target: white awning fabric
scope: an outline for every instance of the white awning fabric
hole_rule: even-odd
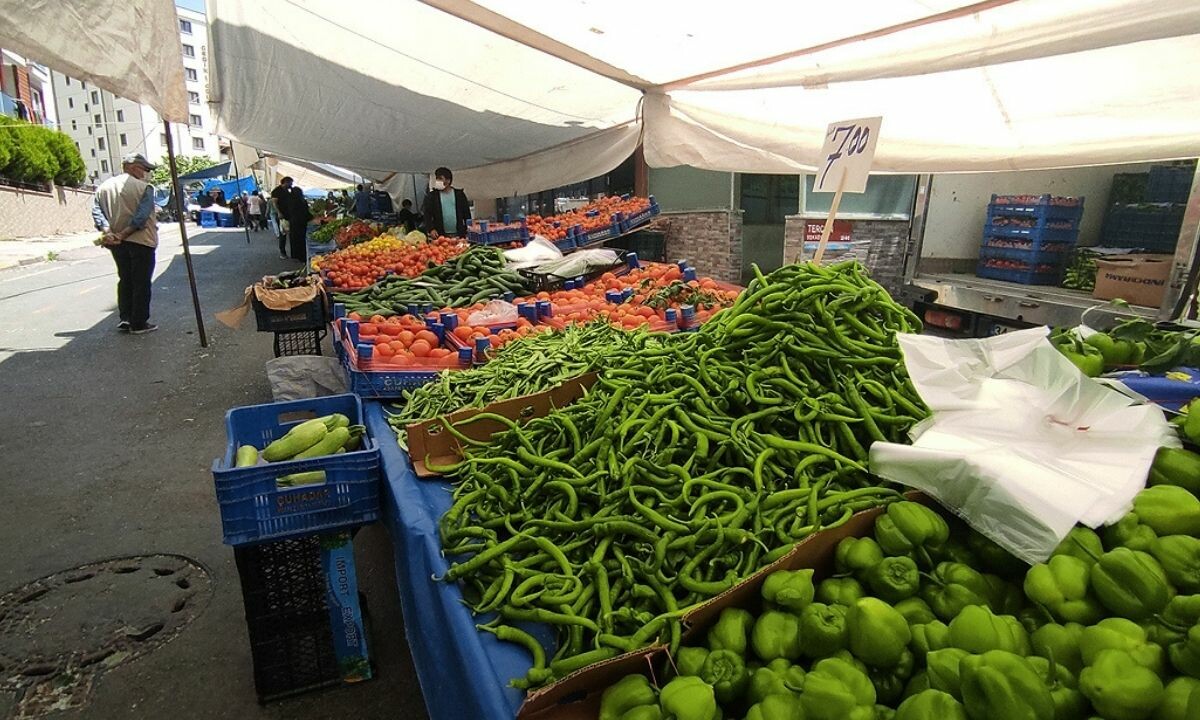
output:
[[[209,0],[210,92],[220,133],[266,151],[359,169],[381,178],[394,171],[427,173],[441,164],[454,169],[456,183],[478,197],[513,195],[561,185],[608,172],[643,142],[648,164],[749,172],[792,173],[814,169],[827,123],[845,118],[884,116],[873,170],[892,173],[1010,170],[1158,160],[1200,156],[1200,1],[1182,0],[847,0],[837,3],[760,2],[745,6],[624,0],[364,0],[351,6],[340,0]]]
[[[8,49],[71,77],[92,83],[119,96],[148,104],[167,120],[187,124],[188,108],[178,21],[172,0],[135,0],[114,3],[110,0],[72,0],[66,3],[43,0],[0,0],[0,48]]]

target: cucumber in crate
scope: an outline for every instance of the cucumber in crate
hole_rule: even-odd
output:
[[[348,417],[340,413],[334,413],[329,415],[304,422],[294,427],[283,436],[267,445],[261,452],[253,445],[242,445],[237,449],[235,467],[252,467],[258,465],[260,461],[275,462],[321,457],[359,449],[365,429],[364,425],[351,425]],[[324,476],[323,471],[311,471],[278,477],[275,484],[280,487],[292,487],[323,482]]]

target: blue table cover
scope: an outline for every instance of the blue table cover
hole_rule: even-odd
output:
[[[437,580],[446,573],[449,564],[442,554],[437,521],[451,505],[451,484],[438,479],[418,479],[407,453],[388,438],[393,435],[380,402],[364,402],[367,426],[381,448],[382,465],[385,476],[382,515],[392,537],[397,578],[405,628],[414,664],[430,717],[436,720],[454,718],[488,719],[514,718],[526,693],[508,686],[511,679],[524,676],[532,664],[527,651],[474,628],[477,621],[464,603],[460,585]],[[550,630],[544,626],[524,626],[548,648],[553,646]]]
[[[1117,373],[1108,376],[1117,378],[1131,389],[1163,407],[1173,411],[1178,411],[1194,397],[1200,396],[1200,371],[1194,368],[1180,367],[1166,373],[1152,374],[1136,371]]]

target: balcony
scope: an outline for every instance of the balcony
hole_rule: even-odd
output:
[[[18,117],[17,107],[13,98],[4,93],[0,93],[0,114],[7,115],[13,117]]]

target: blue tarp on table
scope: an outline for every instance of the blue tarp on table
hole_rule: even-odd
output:
[[[527,651],[474,628],[477,620],[463,603],[460,584],[434,580],[445,575],[449,564],[442,554],[437,521],[451,505],[451,484],[437,479],[423,480],[415,476],[409,457],[395,442],[387,441],[391,433],[381,403],[364,403],[369,432],[380,442],[385,479],[383,516],[392,538],[404,624],[415,667],[430,717],[436,720],[455,718],[485,719],[514,717],[525,693],[508,686],[510,679],[524,676],[532,663]],[[525,627],[549,647],[553,646],[547,626]]]

